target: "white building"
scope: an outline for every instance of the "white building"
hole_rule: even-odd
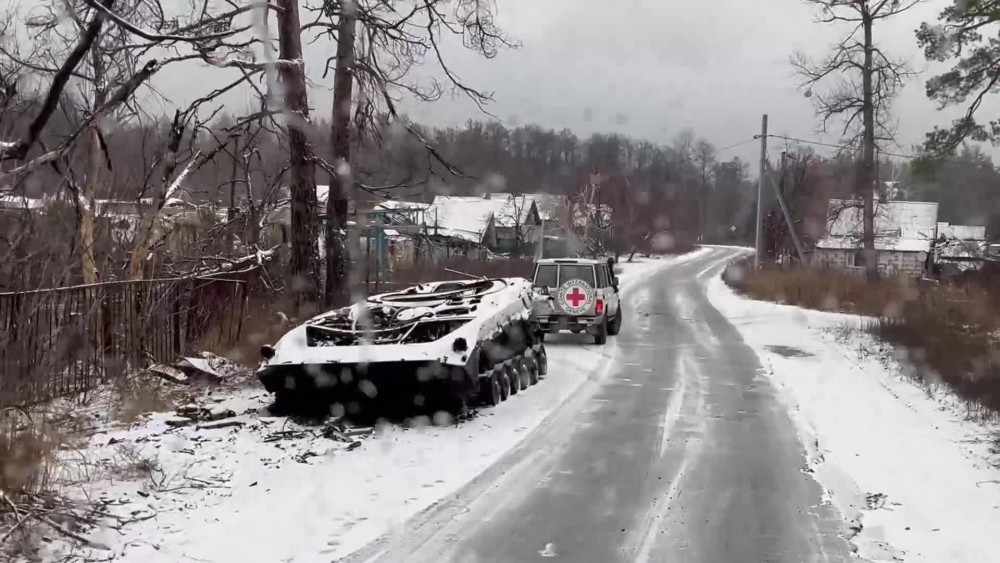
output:
[[[875,244],[879,272],[884,275],[924,275],[930,264],[929,258],[937,230],[938,204],[933,202],[875,201]],[[863,214],[860,200],[829,200],[827,232],[816,244],[812,261],[814,267],[842,269],[864,272],[865,266],[862,250]]]

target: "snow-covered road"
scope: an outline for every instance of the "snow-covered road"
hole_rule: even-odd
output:
[[[705,286],[740,251],[710,248],[684,264],[642,277],[628,297],[624,330],[607,348],[618,360],[604,378],[582,388],[528,438],[470,484],[408,522],[405,527],[354,554],[346,561],[390,563],[509,563],[552,559],[584,563],[680,561],[693,563],[846,561],[851,557],[849,543],[840,537],[841,521],[830,505],[822,503],[822,490],[805,468],[806,459],[792,422],[751,349],[743,343],[735,329],[707,301]]]
[[[209,429],[167,427],[167,413],[126,430],[109,431],[95,436],[90,447],[72,456],[81,468],[105,467],[113,478],[86,477],[85,491],[89,498],[113,499],[116,514],[129,514],[140,520],[121,529],[97,530],[90,539],[109,547],[86,555],[147,563],[186,561],[237,562],[328,562],[348,554],[383,535],[403,530],[406,520],[463,487],[551,421],[562,405],[597,386],[615,364],[619,348],[594,346],[568,336],[549,348],[550,374],[540,383],[512,397],[497,408],[481,410],[480,416],[456,426],[382,427],[353,450],[320,435],[319,429],[298,427],[282,418],[259,417],[256,412],[268,403],[269,395],[253,390],[221,398],[215,407],[234,410],[245,425],[239,428]],[[651,273],[696,260],[709,251],[702,250],[679,257],[644,260],[622,266],[622,289],[627,301],[643,294],[638,284]]]

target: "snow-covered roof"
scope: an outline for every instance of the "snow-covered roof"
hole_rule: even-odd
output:
[[[564,195],[545,193],[525,193],[520,196],[534,202],[540,218],[546,221],[550,221],[558,219],[559,209],[565,209],[568,205],[568,198]],[[495,193],[492,197],[503,196],[511,196],[514,194],[504,193]]]
[[[875,203],[875,246],[877,250],[905,252],[928,252],[936,235],[937,225],[938,203],[928,202],[888,201]],[[827,235],[820,239],[816,246],[821,249],[860,249],[862,244],[863,224],[863,214],[860,200],[834,200],[829,201]]]
[[[398,200],[386,200],[379,203],[375,206],[376,209],[395,210],[409,210],[414,209],[421,210],[425,210],[430,207],[430,204],[419,202],[414,202]]]
[[[501,209],[496,216],[496,221],[497,225],[505,227],[516,227],[523,226],[527,222],[532,205],[538,206],[538,202],[529,195],[515,195],[494,193],[491,197],[506,196],[507,202]]]
[[[317,202],[321,204],[326,203],[327,199],[330,189],[329,185],[319,185],[319,183],[316,187]]]
[[[938,237],[963,241],[986,241],[986,226],[956,225],[952,225],[946,222],[938,223],[937,231]]]
[[[509,203],[506,198],[498,198],[447,196],[436,196],[433,202],[425,213],[425,220],[430,233],[457,238],[473,242],[480,242],[492,219]]]
[[[553,194],[526,194],[530,197],[535,198],[540,217],[546,221],[558,221],[560,218],[560,210],[568,208],[568,199],[566,196]]]
[[[943,221],[937,225],[937,242],[935,247],[938,257],[951,260],[980,260],[985,258],[987,247],[986,226],[952,225]]]
[[[0,208],[11,209],[32,210],[44,208],[44,200],[39,198],[30,198],[18,195],[10,194],[2,194],[0,197]]]

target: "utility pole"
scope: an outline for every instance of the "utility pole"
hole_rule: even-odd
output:
[[[754,263],[755,269],[759,269],[761,264],[762,244],[762,211],[763,207],[762,203],[767,161],[767,141],[768,117],[765,113],[762,117],[761,140],[761,150],[757,199],[756,231],[755,238],[755,250],[756,248]]]

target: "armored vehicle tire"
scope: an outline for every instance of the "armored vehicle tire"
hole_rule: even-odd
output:
[[[505,363],[505,369],[508,374],[508,379],[510,386],[510,395],[515,395],[521,390],[521,376],[519,367],[516,363],[517,359],[513,359]]]
[[[492,370],[480,378],[480,397],[483,404],[490,406],[497,406],[504,398],[499,375],[496,370]]]
[[[622,326],[623,316],[622,305],[620,304],[613,319],[609,322],[608,329],[608,334],[612,336],[617,336],[620,332]]]
[[[536,385],[539,381],[539,373],[537,361],[534,356],[525,357],[525,366],[528,373],[528,377],[529,385]]]
[[[596,328],[594,334],[594,341],[596,345],[602,345],[606,344],[608,335],[608,321],[606,317]]]
[[[493,373],[496,377],[500,386],[501,401],[505,401],[510,396],[510,382],[508,370],[503,365],[499,364],[493,368]]]
[[[532,385],[531,368],[529,364],[529,360],[523,356],[519,356],[516,360],[517,364],[516,364],[519,369],[521,385],[521,389],[526,389]]]
[[[548,372],[547,352],[543,344],[539,344],[534,352],[534,357],[537,364],[538,374],[541,376],[546,376]]]

